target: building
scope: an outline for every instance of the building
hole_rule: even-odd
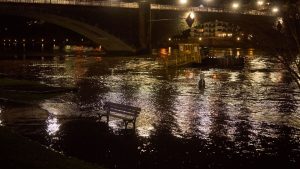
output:
[[[207,37],[215,38],[216,37],[223,38],[230,37],[228,38],[233,37],[239,34],[240,34],[240,27],[231,23],[215,20],[216,21],[207,22],[198,25],[192,28],[191,29],[191,33],[190,33],[192,38]]]

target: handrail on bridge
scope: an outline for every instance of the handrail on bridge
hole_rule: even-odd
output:
[[[23,3],[42,4],[46,4],[67,5],[72,5],[93,6],[114,7],[123,8],[139,8],[139,3],[135,2],[128,2],[114,1],[108,0],[110,1],[92,0],[0,0],[0,3]],[[248,10],[238,11],[226,9],[216,8],[193,7],[187,7],[171,5],[151,4],[151,9],[158,10],[167,10],[188,11],[205,12],[226,13],[234,13],[250,15],[257,15],[272,16],[272,14],[268,12],[264,12],[255,10]]]

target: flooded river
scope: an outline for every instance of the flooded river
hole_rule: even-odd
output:
[[[125,169],[153,169],[240,168],[259,168],[263,167],[296,168],[300,166],[300,92],[292,81],[288,74],[277,61],[254,51],[246,52],[246,63],[244,68],[236,69],[202,68],[183,67],[179,68],[166,68],[154,57],[133,58],[129,57],[86,57],[82,56],[68,57],[55,57],[51,59],[13,59],[0,61],[0,73],[20,78],[36,80],[54,86],[78,87],[78,92],[69,92],[33,105],[0,102],[0,125],[9,126],[23,135],[39,142],[65,154],[110,168]],[[136,130],[125,130],[122,120],[112,118],[107,126],[105,120],[101,121],[97,120],[94,111],[100,108],[101,101],[109,101],[136,106],[143,109],[137,119]],[[199,91],[197,84],[201,72],[205,74],[206,87],[203,91]]]

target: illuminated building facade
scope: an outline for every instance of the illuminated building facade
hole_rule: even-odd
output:
[[[219,38],[233,37],[239,34],[241,30],[240,31],[240,27],[231,23],[226,22],[222,21],[214,20],[216,21],[207,22],[200,24],[191,29],[191,37],[221,37]]]

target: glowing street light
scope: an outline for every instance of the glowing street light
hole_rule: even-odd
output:
[[[238,9],[240,5],[238,4],[240,3],[234,2],[232,5],[233,10],[234,9]]]
[[[273,7],[272,10],[273,13],[278,13],[279,12],[279,8],[277,7]]]
[[[189,27],[191,28],[194,22],[195,17],[195,13],[193,11],[191,12],[190,12],[188,16],[185,20]]]
[[[262,6],[264,3],[264,1],[260,0],[258,0],[257,3],[258,6]]]
[[[195,13],[193,12],[191,12],[189,16],[192,20],[193,19],[195,18]]]
[[[188,0],[179,0],[179,3],[182,4],[182,5],[187,4]]]

